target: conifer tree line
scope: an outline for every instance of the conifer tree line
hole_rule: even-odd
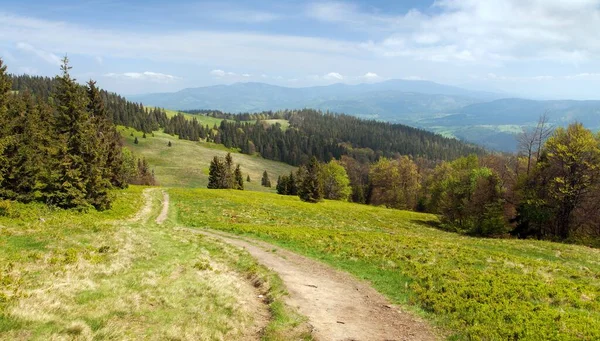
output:
[[[101,90],[90,80],[84,88],[70,76],[68,60],[65,56],[61,69],[62,73],[52,81],[53,87],[34,90],[48,95],[33,94],[27,89],[14,92],[6,67],[0,58],[0,198],[25,202],[38,201],[63,208],[92,207],[102,210],[110,207],[111,199],[109,191],[113,188],[123,188],[141,174],[130,153],[123,153],[121,137],[113,123]],[[20,77],[21,85],[26,77]]]
[[[150,109],[146,108],[141,104],[128,101],[119,95],[98,89],[100,98],[104,104],[105,109],[111,122],[116,125],[121,125],[134,128],[145,133],[149,133],[167,125],[169,121],[164,110],[157,108]],[[57,78],[23,75],[9,75],[12,85],[12,90],[20,92],[27,91],[33,96],[43,100],[51,98],[55,95],[60,82]]]
[[[209,168],[209,176],[207,188],[212,189],[231,189],[244,190],[244,180],[240,165],[238,164],[234,167],[233,159],[231,153],[227,153],[225,158],[215,156],[211,162]]]

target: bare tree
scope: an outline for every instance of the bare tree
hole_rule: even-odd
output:
[[[524,129],[522,133],[518,136],[519,148],[520,153],[527,157],[527,175],[529,175],[532,164],[532,160],[535,156],[535,163],[539,160],[544,143],[552,133],[553,127],[548,123],[550,122],[546,111],[544,114],[540,116],[535,128],[531,129]]]

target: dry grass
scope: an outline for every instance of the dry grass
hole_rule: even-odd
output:
[[[0,218],[0,327],[0,340],[104,340],[127,339],[170,340],[256,340],[269,318],[268,307],[258,297],[258,290],[246,278],[248,273],[239,271],[238,263],[251,261],[247,254],[211,240],[155,224],[153,218],[159,212],[161,191],[155,189],[144,192],[138,186],[125,191],[117,201],[113,213],[78,213],[66,211],[51,211],[44,207],[18,204],[17,211],[24,214],[18,218]],[[135,211],[140,209],[143,195],[149,204],[135,216]]]

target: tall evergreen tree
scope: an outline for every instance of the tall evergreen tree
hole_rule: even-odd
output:
[[[293,171],[291,171],[289,176],[288,178],[287,191],[288,195],[292,195],[294,196],[298,195],[298,191],[297,180],[296,176],[295,176]]]
[[[93,131],[89,132],[93,135],[87,137],[95,141],[95,148],[91,148],[89,152],[85,156],[86,172],[88,179],[86,190],[87,200],[97,208],[105,209],[110,207],[110,201],[108,195],[108,191],[112,186],[111,182],[113,171],[108,163],[109,152],[113,158],[116,153],[120,153],[120,148],[118,151],[110,150],[111,144],[110,139],[115,137],[111,130],[112,126],[107,116],[103,101],[97,88],[94,81],[89,81],[87,89],[88,103],[87,107],[89,112]],[[111,165],[117,167],[119,165]]]
[[[289,180],[288,176],[284,175],[278,177],[276,187],[277,194],[285,195],[289,195],[288,188],[289,184]]]
[[[323,197],[323,186],[321,181],[320,172],[320,167],[319,163],[314,155],[306,166],[306,172],[302,178],[300,185],[298,189],[298,194],[301,200],[307,202],[315,203],[321,201]]]
[[[227,153],[225,160],[224,167],[225,165],[225,170],[222,187],[220,188],[234,188],[235,184],[234,174],[233,163],[233,159],[231,153]]]
[[[207,188],[212,189],[217,189],[222,188],[221,186],[225,168],[223,163],[218,156],[214,156],[214,157],[210,164],[209,169],[209,176]]]
[[[267,171],[265,170],[263,173],[261,181],[261,185],[264,187],[271,187],[271,182],[268,175]]]
[[[240,166],[239,164],[238,164],[235,169],[234,174],[234,188],[239,190],[243,190],[244,188],[244,181]]]
[[[88,136],[94,133],[90,123],[87,107],[88,101],[81,88],[69,74],[70,67],[68,63],[68,58],[64,57],[61,67],[62,75],[57,78],[58,84],[55,99],[57,104],[56,115],[56,136],[58,143],[58,151],[56,157],[56,166],[52,167],[54,171],[53,178],[46,193],[46,201],[51,204],[66,208],[71,207],[84,206],[88,204],[86,191],[89,177],[85,172],[89,169],[86,162],[94,147]]]

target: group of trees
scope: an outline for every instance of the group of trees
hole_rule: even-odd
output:
[[[276,189],[278,194],[287,195],[298,195],[302,201],[315,203],[325,199],[347,201],[351,195],[350,181],[344,168],[337,160],[332,160],[328,163],[321,164],[314,156],[307,165],[301,165],[296,172],[292,172],[288,175],[279,176]]]
[[[523,238],[531,237],[555,240],[584,240],[591,244],[600,245],[600,134],[595,134],[577,122],[565,128],[550,129],[543,117],[537,126],[521,136],[521,151],[518,155],[498,154],[477,155],[473,154],[450,161],[433,162],[427,159],[402,156],[391,158],[382,157],[374,163],[362,162],[348,155],[326,163],[319,163],[315,157],[296,171],[278,178],[277,193],[285,195],[297,195],[304,201],[317,202],[322,199],[345,200],[374,205],[434,213],[440,215],[442,228],[471,235],[492,236],[512,235]]]
[[[27,90],[12,92],[11,79],[6,73],[6,66],[0,61],[0,198],[27,202],[35,200],[64,208],[92,206],[98,209],[110,208],[111,199],[109,193],[110,188],[124,188],[129,181],[127,167],[122,152],[122,144],[120,136],[112,122],[102,97],[102,91],[97,88],[95,82],[91,81],[83,88],[69,74],[70,67],[66,57],[61,67],[62,74],[53,81],[54,87],[47,97],[33,94]]]
[[[450,161],[435,162],[427,159],[402,156],[391,158],[382,157],[374,163],[362,162],[349,155],[342,156],[339,163],[345,170],[351,189],[350,200],[356,202],[439,214],[444,228],[472,235],[494,236],[510,234],[524,238],[530,237],[559,240],[587,239],[597,244],[600,231],[600,134],[595,134],[577,122],[565,128],[550,129],[543,117],[539,124],[521,137],[521,152],[517,155],[497,154],[477,155],[473,154]]]
[[[215,155],[210,164],[209,171],[209,176],[207,188],[212,189],[231,189],[244,190],[244,181],[240,166],[238,163],[234,169],[233,162],[233,158],[229,152],[224,159]]]

